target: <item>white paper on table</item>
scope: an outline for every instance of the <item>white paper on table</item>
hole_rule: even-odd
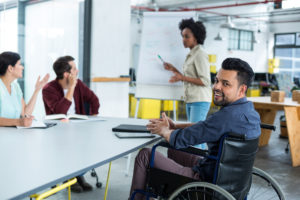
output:
[[[45,123],[43,121],[35,120],[35,118],[32,122],[32,125],[29,127],[17,126],[18,129],[23,129],[38,128],[43,128],[47,127]]]

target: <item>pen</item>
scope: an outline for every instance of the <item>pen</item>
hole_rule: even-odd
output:
[[[23,116],[26,118],[31,118],[31,116],[26,114]],[[33,119],[34,121],[38,121],[34,118]]]
[[[164,63],[164,61],[159,54],[157,55],[160,60]]]

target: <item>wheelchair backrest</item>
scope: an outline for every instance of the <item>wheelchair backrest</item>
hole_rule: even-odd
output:
[[[222,137],[220,143],[219,150],[221,150],[218,154],[219,160],[216,165],[215,172],[214,183],[223,188],[229,192],[238,200],[243,200],[246,196],[251,186],[252,170],[255,158],[256,153],[258,149],[258,144],[259,138],[253,139],[245,139],[245,137],[238,136],[235,134],[227,134]]]

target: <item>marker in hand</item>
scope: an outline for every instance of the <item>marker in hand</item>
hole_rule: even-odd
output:
[[[161,56],[159,54],[157,55],[160,60],[164,63],[166,62],[161,58]]]

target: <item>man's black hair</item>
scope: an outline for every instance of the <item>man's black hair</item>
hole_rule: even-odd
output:
[[[183,19],[179,24],[179,28],[181,31],[182,32],[185,28],[189,28],[192,32],[197,41],[197,43],[203,45],[206,37],[206,29],[202,22],[198,21],[195,22],[192,17],[189,19]]]
[[[238,58],[228,58],[224,60],[222,64],[222,69],[229,70],[233,70],[237,71],[237,77],[239,84],[240,85],[244,84],[248,86],[246,87],[249,88],[253,79],[254,75],[254,73],[252,69],[248,63]]]
[[[6,51],[8,52],[4,52],[0,54],[0,76],[5,75],[9,65],[11,65],[13,68],[19,59],[20,61],[20,55],[18,53],[12,52]]]
[[[63,76],[64,72],[70,72],[71,68],[72,68],[69,64],[70,61],[74,61],[75,59],[71,56],[62,56],[64,57],[60,57],[54,62],[53,66],[53,70],[55,71],[57,77],[55,78],[58,79],[63,79]]]

